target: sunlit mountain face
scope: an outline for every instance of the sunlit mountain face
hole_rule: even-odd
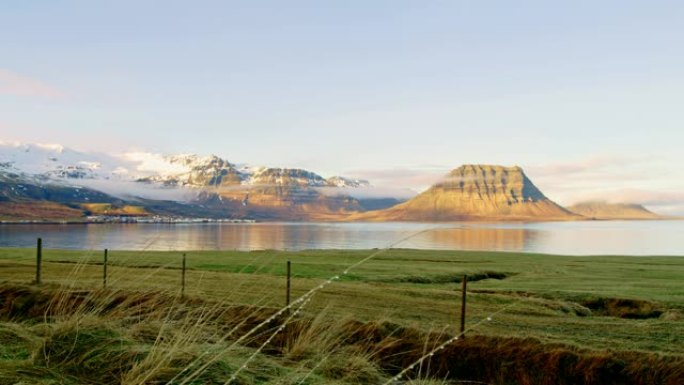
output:
[[[153,214],[243,218],[301,220],[313,218],[325,219],[349,213],[389,207],[401,201],[393,197],[379,195],[368,181],[338,176],[325,178],[309,170],[274,167],[259,167],[237,164],[213,155],[203,156],[192,154],[165,155],[140,152],[112,155],[108,154],[79,152],[60,145],[1,143],[0,148],[0,180],[5,201],[28,203],[32,201],[72,205],[71,209],[83,209],[94,204],[115,204],[106,211],[121,213],[118,206],[129,204],[150,208],[137,213]]]

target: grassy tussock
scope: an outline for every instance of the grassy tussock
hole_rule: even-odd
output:
[[[658,318],[664,313],[662,306],[649,301],[632,299],[612,298],[593,298],[582,302],[582,304],[593,311],[598,314],[630,319],[637,319]]]
[[[30,383],[59,384],[222,384],[252,356],[256,357],[232,383],[245,385],[268,384],[381,384],[450,337],[441,332],[427,332],[386,321],[364,321],[339,317],[324,311],[313,317],[295,317],[272,339],[276,329],[287,317],[278,317],[237,344],[238,339],[272,316],[277,309],[230,305],[196,299],[181,299],[169,293],[114,290],[76,290],[48,286],[40,288],[7,284],[0,287],[0,384]],[[680,384],[684,374],[684,358],[644,353],[587,350],[560,344],[545,344],[536,339],[512,338],[469,335],[465,339],[449,345],[414,370],[404,384],[427,385],[467,383],[563,385],[578,384]],[[268,341],[267,346],[258,353],[255,349]]]
[[[463,276],[466,276],[468,282],[475,282],[487,279],[492,279],[501,280],[513,275],[512,273],[489,271],[482,272],[476,272],[464,274],[453,274],[431,275],[426,275],[422,276],[418,275],[413,275],[396,277],[385,279],[380,281],[385,282],[414,283],[417,284],[437,284],[460,283],[463,281]]]

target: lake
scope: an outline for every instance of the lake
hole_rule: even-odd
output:
[[[574,255],[684,255],[684,221],[580,221],[576,222],[514,223],[451,223],[447,224],[403,223],[264,223],[154,224],[29,225],[0,225],[0,247],[33,247],[37,237],[42,237],[45,248],[74,249],[165,250],[249,250],[270,249],[291,250],[314,249],[364,249],[394,247],[400,248],[486,250],[528,252]]]

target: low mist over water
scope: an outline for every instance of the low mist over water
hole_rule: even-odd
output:
[[[46,248],[67,249],[170,250],[247,250],[273,249],[286,250],[321,249],[359,249],[382,248],[451,249],[507,251],[578,255],[684,255],[684,221],[587,221],[583,222],[510,223],[501,224],[467,223],[434,224],[418,223],[266,223],[244,224],[118,224],[84,225],[0,225],[0,247],[33,247],[37,237],[42,237]]]

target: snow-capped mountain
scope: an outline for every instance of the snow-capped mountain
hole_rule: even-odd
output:
[[[245,177],[243,173],[239,172],[233,164],[216,156],[201,156],[193,154],[186,154],[166,156],[158,154],[140,153],[123,154],[122,157],[136,165],[129,173],[132,179],[140,182],[161,184],[165,186],[186,187],[197,187],[218,186],[230,184],[240,184]]]
[[[398,201],[377,196],[377,190],[368,181],[336,176],[328,178],[307,170],[291,168],[259,167],[233,163],[214,155],[204,156],[193,154],[166,155],[143,152],[132,152],[121,154],[106,154],[75,151],[60,145],[33,144],[0,142],[0,217],[21,218],[30,214],[40,218],[61,217],[77,215],[86,216],[98,212],[95,208],[108,207],[103,212],[143,215],[194,216],[224,218],[278,220],[305,220],[338,218],[349,213],[390,206]]]
[[[134,152],[115,155],[81,152],[70,149],[60,145],[48,144],[31,144],[12,142],[0,142],[0,173],[10,173],[23,179],[46,183],[56,183],[72,185],[81,185],[117,195],[122,195],[126,190],[131,196],[140,195],[149,198],[154,198],[154,194],[177,189],[190,191],[215,187],[283,186],[309,188],[333,188],[366,189],[372,187],[368,181],[335,176],[327,179],[311,171],[288,168],[239,166],[215,155],[203,156],[191,154],[166,155],[143,152]],[[141,190],[150,190],[145,194],[135,194]],[[123,192],[121,185],[127,186]]]
[[[44,179],[82,179],[107,178],[116,174],[115,169],[118,162],[115,158],[101,154],[87,154],[68,149],[60,145],[48,144],[27,144],[15,142],[0,142],[0,171],[12,173],[27,177],[38,177]]]

